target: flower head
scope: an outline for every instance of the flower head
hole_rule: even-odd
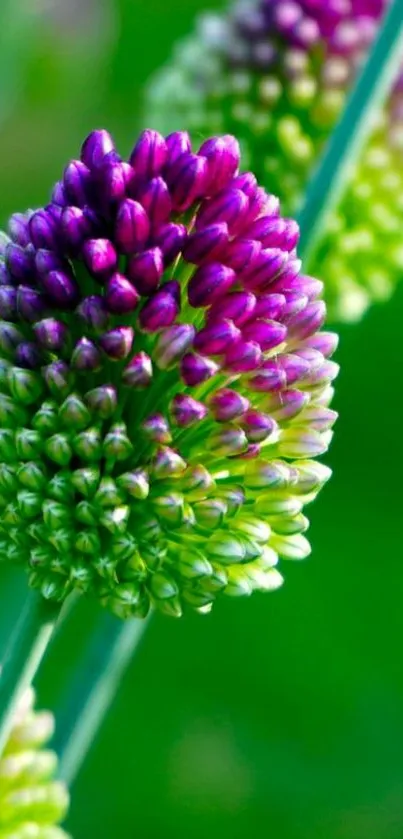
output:
[[[173,131],[186,119],[193,135],[199,137],[212,131],[235,133],[240,140],[244,158],[262,183],[281,198],[283,210],[292,214],[300,206],[309,177],[343,107],[346,95],[376,33],[388,0],[325,0],[252,0],[231,5],[226,16],[204,15],[199,21],[195,34],[177,47],[172,63],[156,76],[148,90],[147,121],[162,131]],[[331,317],[349,321],[358,318],[371,301],[388,297],[403,272],[403,250],[401,245],[403,176],[401,164],[403,116],[402,79],[400,75],[360,157],[344,196],[331,218],[320,248],[309,268],[325,279],[325,293]]]
[[[0,837],[43,837],[43,839],[68,839],[67,834],[57,825],[65,816],[68,805],[68,794],[63,784],[54,780],[57,767],[57,757],[55,753],[45,748],[53,732],[54,723],[52,715],[48,712],[34,712],[33,707],[33,692],[28,690],[21,701],[16,714],[13,727],[3,755],[0,760]]]
[[[0,289],[0,519],[2,556],[27,566],[31,585],[40,589],[45,597],[62,599],[74,588],[93,593],[118,616],[145,615],[151,603],[167,614],[179,615],[186,604],[206,612],[220,590],[235,595],[276,588],[282,580],[275,566],[279,556],[299,558],[309,553],[303,509],[330,475],[327,468],[311,459],[326,452],[336,414],[329,407],[337,365],[329,359],[336,346],[335,335],[319,331],[325,317],[321,282],[303,273],[296,252],[298,228],[294,221],[280,217],[279,200],[259,187],[252,173],[239,174],[239,147],[233,136],[212,137],[194,154],[185,132],[164,137],[149,129],[140,136],[127,163],[120,158],[107,131],[94,131],[84,143],[80,160],[68,165],[49,205],[9,226],[11,237],[4,250],[4,282]]]

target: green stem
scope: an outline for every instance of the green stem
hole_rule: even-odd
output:
[[[3,751],[11,729],[16,705],[24,691],[31,683],[39,667],[53,632],[61,608],[61,604],[45,600],[39,592],[31,590],[29,594],[20,618],[10,641],[0,676],[0,757]]]
[[[306,259],[314,250],[330,210],[334,207],[344,190],[365,141],[373,129],[377,113],[385,100],[397,74],[402,56],[402,41],[403,29],[402,0],[392,0],[385,14],[376,40],[371,49],[367,60],[350,94],[340,119],[333,132],[317,169],[313,176],[306,192],[305,200],[299,214],[301,236],[299,248],[300,254]]]
[[[73,688],[70,692],[67,704],[57,716],[57,737],[53,745],[59,756],[59,775],[70,787],[76,777],[117,693],[123,675],[140,642],[150,617],[146,619],[133,619],[123,622],[106,613],[101,616],[95,632],[81,660]]]

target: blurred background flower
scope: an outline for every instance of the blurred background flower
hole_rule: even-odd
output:
[[[287,584],[274,594],[233,601],[227,598],[208,616],[189,615],[175,623],[157,615],[124,681],[107,722],[75,786],[67,828],[73,836],[130,839],[137,833],[146,839],[182,839],[227,836],[235,839],[272,833],[284,839],[401,839],[403,774],[403,679],[401,661],[403,570],[401,559],[401,473],[403,462],[401,371],[401,329],[403,289],[400,285],[391,303],[373,307],[355,328],[342,328],[337,360],[342,368],[335,405],[341,416],[327,461],[334,469],[333,477],[311,509],[313,552],[308,562],[287,566]],[[206,9],[201,0],[112,0],[108,6],[97,2],[99,27],[91,35],[100,52],[92,71],[70,39],[62,52],[57,38],[48,38],[49,19],[45,13],[37,27],[28,26],[23,65],[18,57],[18,96],[0,130],[0,227],[4,227],[11,212],[45,205],[50,183],[57,179],[66,161],[93,125],[108,125],[124,155],[129,153],[135,131],[143,128],[139,95],[148,76],[171,57],[173,41],[192,31],[195,15]],[[69,681],[84,637],[90,630],[100,610],[83,601],[54,642],[37,685],[40,707],[56,706]],[[25,578],[1,564],[0,649],[10,617],[18,613],[26,585]],[[0,28],[1,45],[17,55],[12,31]],[[2,97],[14,74],[0,73]],[[223,13],[226,3],[210,0],[209,7]],[[66,74],[55,73],[64,54]]]
[[[148,89],[145,106],[146,122],[164,131],[176,129],[188,113],[193,134],[197,139],[212,131],[231,131],[241,139],[246,160],[262,182],[281,197],[284,213],[295,213],[302,201],[306,185],[342,108],[348,91],[376,34],[386,2],[349,3],[284,0],[243,0],[229,5],[226,15],[203,14],[196,24],[195,32],[174,48],[172,63],[161,69]],[[401,157],[403,140],[402,80],[399,76],[352,175],[348,189],[330,218],[327,229],[310,269],[324,279],[331,318],[354,321],[361,316],[371,301],[384,299],[391,295],[403,269],[403,250],[401,240],[403,218]]]
[[[46,747],[53,733],[54,723],[52,714],[48,712],[38,712],[34,710],[34,693],[29,689],[21,699],[11,733],[0,761],[0,839],[10,839],[26,837],[36,837],[40,839],[67,839],[67,834],[57,826],[65,817],[68,804],[68,795],[64,785],[54,779],[57,772],[57,755]]]

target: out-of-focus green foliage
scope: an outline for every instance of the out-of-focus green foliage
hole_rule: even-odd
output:
[[[276,595],[231,603],[222,602],[210,617],[188,617],[179,623],[156,618],[124,682],[105,727],[75,787],[67,829],[77,838],[117,839],[212,839],[274,836],[283,839],[401,839],[403,815],[403,671],[401,663],[403,568],[401,557],[401,477],[403,458],[401,371],[401,332],[403,293],[401,288],[391,304],[373,308],[361,325],[343,329],[338,357],[342,370],[335,404],[341,415],[330,457],[334,478],[312,510],[313,555],[307,562],[287,567],[287,584]],[[0,127],[0,219],[2,227],[9,212],[45,202],[49,187],[88,129],[105,123],[128,152],[138,124],[139,92],[147,76],[168,57],[174,39],[188,32],[202,0],[119,0],[92,0],[98,20],[85,30],[77,9],[88,5],[76,2],[72,30],[64,23],[50,25],[52,2],[29,4],[42,10],[40,20],[29,26],[27,45],[15,62],[21,81]],[[66,685],[85,632],[95,620],[95,608],[82,602],[54,643],[37,686],[41,707],[52,707]],[[0,650],[9,613],[17,613],[22,594],[18,575],[12,577],[0,568]],[[71,0],[58,0],[65,12],[73,7]]]

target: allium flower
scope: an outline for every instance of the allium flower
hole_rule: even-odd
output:
[[[30,571],[30,583],[48,598],[62,599],[74,588],[95,593],[118,616],[145,615],[151,603],[167,614],[180,615],[185,604],[206,612],[220,590],[234,596],[277,587],[282,580],[275,567],[279,555],[299,559],[309,553],[303,508],[329,476],[329,469],[311,459],[326,452],[336,414],[328,407],[338,366],[328,359],[336,347],[335,335],[319,331],[325,316],[321,282],[302,273],[296,253],[298,225],[280,216],[278,199],[258,186],[252,173],[238,174],[239,148],[233,136],[213,137],[193,154],[187,133],[175,133],[166,138],[148,129],[140,136],[127,163],[121,160],[107,131],[94,131],[82,146],[81,159],[69,163],[46,208],[10,219],[10,241],[5,244],[0,293],[0,425],[1,553],[7,559],[23,563]]]
[[[48,712],[34,712],[33,707],[33,691],[28,689],[19,705],[10,737],[0,761],[0,839],[68,839],[67,834],[57,825],[65,816],[68,804],[68,794],[63,784],[54,780],[57,764],[57,757],[55,753],[44,748],[53,733],[53,716]]]
[[[262,183],[279,195],[285,212],[292,213],[300,206],[310,174],[343,107],[346,95],[376,33],[386,0],[253,0],[235,4],[229,8],[227,16],[205,15],[199,21],[195,34],[178,46],[172,64],[160,72],[150,86],[147,119],[152,126],[163,131],[174,131],[186,119],[194,137],[200,138],[212,131],[234,133],[241,141],[244,158]],[[402,273],[403,173],[401,158],[403,143],[403,78],[401,74],[354,171],[349,187],[331,220],[314,264],[314,271],[325,280],[325,292],[331,317],[355,321],[371,301],[388,297]]]

